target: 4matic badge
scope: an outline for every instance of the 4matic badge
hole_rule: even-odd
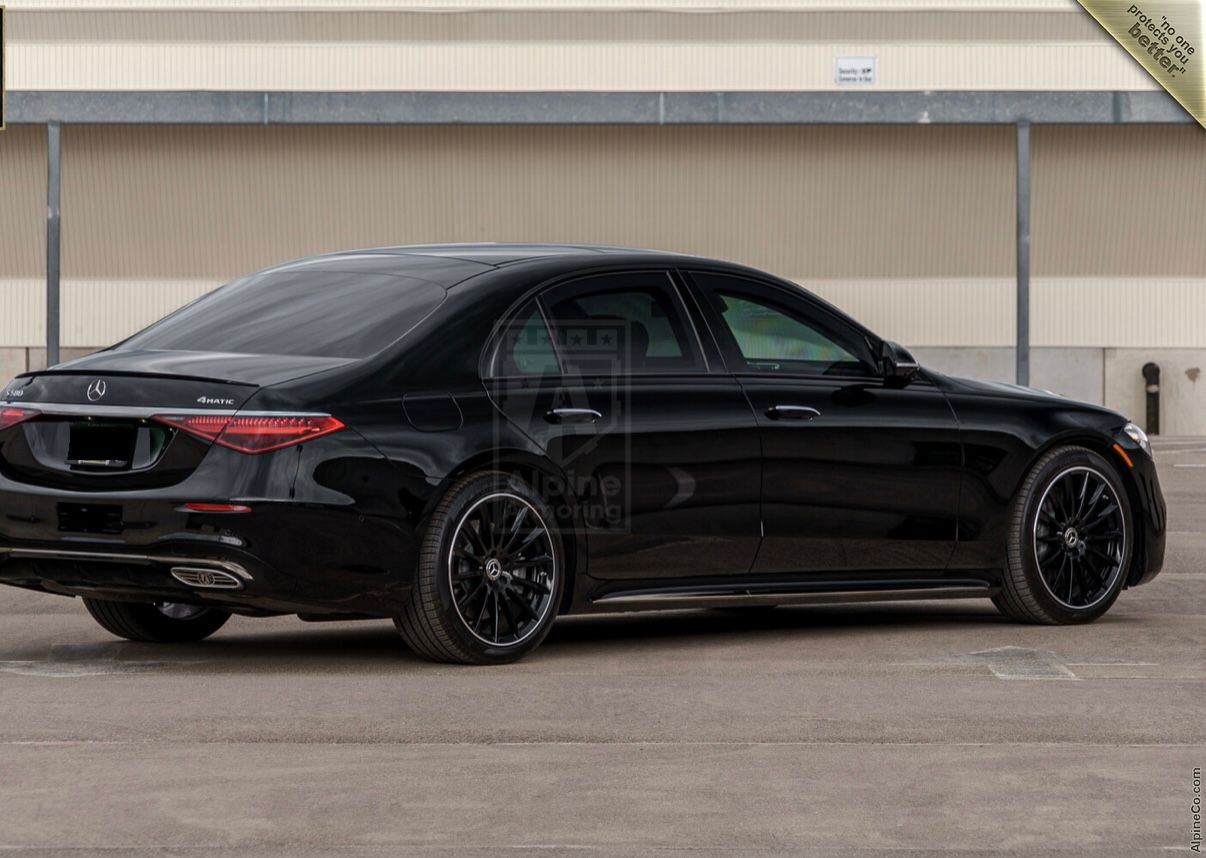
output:
[[[235,404],[233,399],[208,397],[203,395],[196,400],[197,404],[210,405],[219,405],[232,406]]]

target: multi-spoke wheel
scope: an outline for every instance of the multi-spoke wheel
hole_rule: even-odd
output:
[[[91,616],[104,628],[113,634],[130,640],[144,642],[193,642],[209,637],[226,623],[230,616],[229,612],[221,609],[184,603],[133,603],[84,598],[84,604]]]
[[[395,621],[404,638],[414,651],[436,660],[464,663],[495,663],[515,660],[535,647],[548,632],[557,609],[562,584],[561,541],[545,502],[527,485],[513,476],[497,473],[471,475],[452,488],[437,507],[427,531],[408,609]]]
[[[1008,565],[1000,594],[993,600],[1004,613],[1019,620],[1049,623],[1085,622],[1097,618],[1109,608],[1123,586],[1131,558],[1131,511],[1126,491],[1113,467],[1099,455],[1082,448],[1063,447],[1046,454],[1031,470],[1016,501],[1008,547]]]
[[[556,572],[551,533],[533,504],[516,494],[503,491],[487,495],[474,503],[461,519],[453,536],[448,563],[453,600],[459,617],[474,636],[490,646],[511,646],[520,643],[537,629],[552,605],[552,583]]]

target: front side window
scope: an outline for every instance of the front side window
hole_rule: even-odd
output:
[[[702,371],[702,362],[684,311],[667,272],[602,274],[553,287],[541,297],[565,372],[581,374],[629,374]]]
[[[810,312],[811,308],[759,284],[747,283],[721,275],[696,273],[692,278],[707,294],[713,307],[721,318],[738,365],[752,372],[783,372],[814,375],[858,375],[871,374],[866,343],[856,331],[850,330],[823,311]]]

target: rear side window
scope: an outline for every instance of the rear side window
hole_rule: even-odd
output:
[[[125,350],[142,349],[353,358],[369,357],[395,341],[425,318],[444,300],[445,289],[427,281],[389,274],[309,270],[260,273],[226,285],[134,335],[119,347]]]
[[[550,334],[536,301],[532,301],[520,310],[508,327],[500,343],[493,374],[504,377],[557,375],[560,369]]]
[[[693,371],[703,371],[703,365],[684,311],[666,272],[604,274],[581,279],[549,289],[542,297],[557,349],[567,372],[587,374],[630,374]]]

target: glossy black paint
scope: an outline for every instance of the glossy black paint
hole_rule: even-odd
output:
[[[1036,391],[952,378],[924,370],[906,384],[877,372],[882,340],[798,287],[741,266],[668,254],[603,248],[484,245],[388,249],[342,254],[278,266],[416,277],[447,290],[437,308],[390,346],[363,359],[112,349],[14,380],[0,395],[12,407],[73,411],[0,430],[0,582],[74,595],[222,604],[244,612],[393,615],[407,595],[429,512],[453,480],[478,468],[518,471],[546,496],[560,519],[570,570],[562,612],[607,609],[606,596],[686,587],[779,592],[981,586],[991,593],[1004,560],[1004,530],[1010,504],[1031,462],[1056,443],[1077,443],[1099,451],[1118,467],[1142,522],[1130,585],[1154,577],[1163,559],[1165,511],[1153,462],[1124,434],[1121,414]],[[550,287],[589,274],[664,271],[682,301],[700,357],[700,371],[564,377],[493,377],[494,350],[513,313]],[[175,432],[154,465],[134,472],[80,473],[35,454],[58,420],[83,420],[102,407],[146,415],[182,409],[332,414],[347,425],[342,431],[268,453],[249,455]],[[737,364],[713,303],[696,279],[700,271],[739,278],[848,330],[872,371],[824,377],[758,372]],[[253,578],[241,592],[196,592],[170,578],[163,557],[227,559],[245,566]],[[190,512],[186,502],[228,502],[251,507],[246,513]],[[550,417],[564,408],[596,411],[595,423]],[[97,379],[107,383],[103,403],[90,402],[86,390]],[[1112,449],[1116,443],[1132,458],[1133,469]]]

